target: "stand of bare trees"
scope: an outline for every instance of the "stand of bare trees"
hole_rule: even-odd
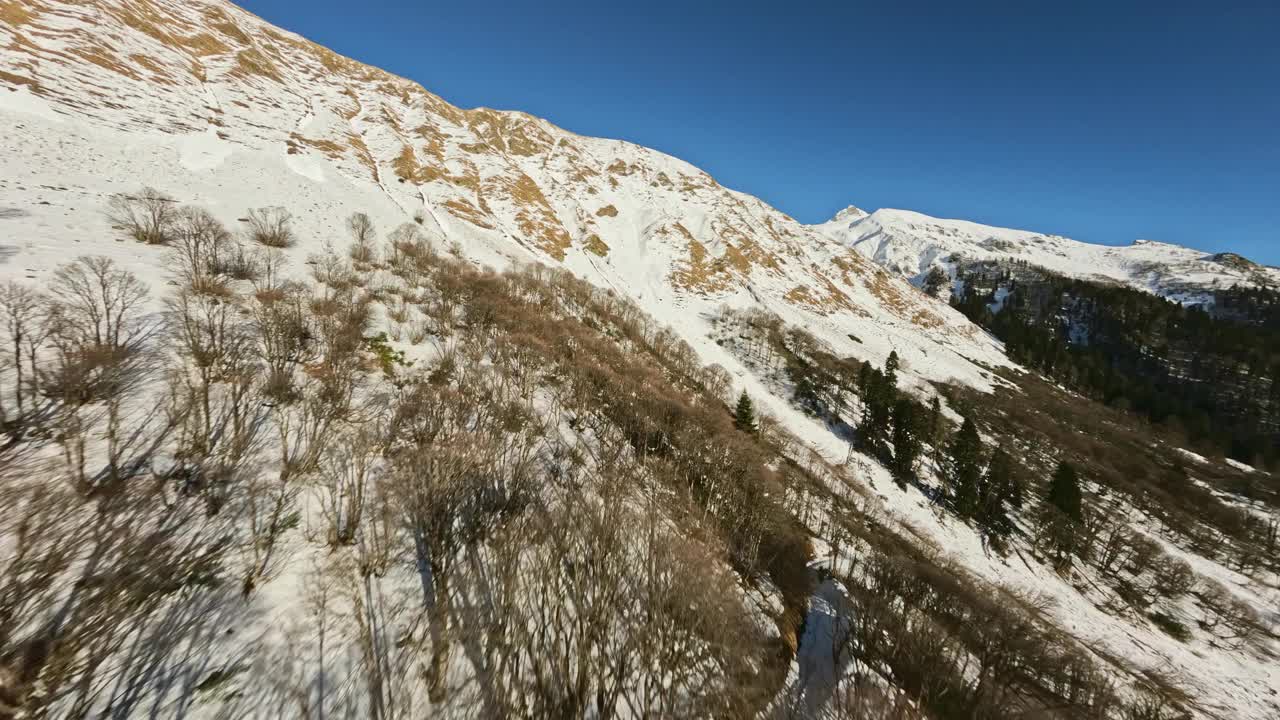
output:
[[[279,207],[249,212],[249,237],[235,237],[213,215],[150,192],[112,202],[120,224],[144,242],[167,245],[174,288],[155,303],[140,280],[105,258],[83,257],[62,267],[42,292],[16,283],[0,288],[0,433],[0,693],[0,718],[185,713],[217,694],[224,716],[296,714],[305,717],[756,717],[765,714],[913,720],[922,717],[1010,718],[1042,712],[1101,719],[1127,712],[1111,680],[1079,647],[1049,626],[1036,600],[988,587],[889,531],[856,502],[831,491],[850,478],[770,422],[754,433],[735,428],[727,405],[732,379],[627,300],[541,265],[493,273],[444,252],[413,223],[400,226],[378,247],[373,222],[358,212],[347,220],[352,246],[313,255],[307,278],[287,265],[291,216]],[[1097,572],[1131,582],[1150,601],[1196,596],[1203,609],[1202,627],[1224,644],[1245,643],[1261,626],[1246,606],[1120,526],[1090,527]],[[815,533],[846,552],[827,583],[848,599],[828,641],[836,681],[820,702],[784,690],[816,578],[809,565]],[[777,369],[802,354],[824,381],[816,402],[844,413],[855,366],[826,352],[813,338],[760,314],[748,350],[755,362]],[[414,348],[395,340],[403,327]]]
[[[146,312],[147,289],[138,279],[106,258],[82,257],[57,270],[45,296],[11,284],[3,294],[16,361],[27,366],[11,390],[21,412],[4,426],[5,440],[0,445],[0,544],[6,553],[0,563],[0,717],[81,716],[106,706],[123,715],[160,702],[153,683],[163,674],[202,663],[213,649],[204,638],[206,622],[217,622],[218,612],[204,605],[221,567],[227,526],[191,503],[175,502],[159,469],[165,465],[175,424],[151,399],[163,375],[158,340],[162,335],[155,317]]]

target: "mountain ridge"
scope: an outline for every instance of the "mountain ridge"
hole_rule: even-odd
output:
[[[938,267],[953,273],[959,261],[999,260],[1025,261],[1068,276],[1122,283],[1181,302],[1199,304],[1211,301],[1212,290],[1238,285],[1249,287],[1280,285],[1280,269],[1259,265],[1245,259],[1231,261],[1235,253],[1208,253],[1184,246],[1141,238],[1128,245],[1114,246],[1089,243],[1054,234],[1000,227],[959,219],[938,218],[909,210],[882,208],[861,217],[843,218],[839,216],[812,227],[881,265],[921,284],[931,268]]]
[[[9,1],[0,12],[6,47],[0,81],[51,102],[59,114],[90,118],[115,128],[141,127],[171,133],[201,133],[242,146],[279,148],[299,157],[320,154],[353,178],[367,172],[385,192],[393,181],[428,187],[417,207],[411,198],[393,198],[409,216],[429,203],[444,210],[430,218],[442,235],[458,229],[458,221],[480,231],[502,226],[517,228],[533,249],[560,261],[572,246],[606,253],[600,230],[605,223],[581,203],[569,203],[551,191],[557,184],[595,195],[604,189],[590,180],[604,175],[615,189],[620,178],[640,171],[651,189],[673,189],[725,204],[741,201],[757,205],[752,223],[722,215],[712,233],[690,230],[703,249],[687,248],[676,260],[688,267],[678,278],[695,291],[717,292],[737,283],[727,276],[756,266],[775,270],[777,247],[761,248],[757,236],[778,243],[802,236],[810,246],[830,238],[898,273],[920,278],[941,255],[963,251],[991,257],[991,250],[943,242],[926,228],[924,238],[911,238],[913,227],[979,228],[990,236],[1018,233],[1022,240],[1052,239],[1060,252],[1067,237],[936,218],[906,210],[881,209],[870,215],[851,205],[826,223],[804,226],[752,196],[723,188],[710,175],[678,159],[626,141],[586,137],[522,111],[455,107],[412,80],[338,54],[229,3],[205,1],[187,4],[158,0],[110,0],[73,7],[42,1],[21,3]],[[1212,274],[1180,250],[1175,257],[1136,258],[1119,264],[1147,264],[1139,270],[1114,268],[1120,255],[1083,242],[1091,261],[1110,254],[1102,275],[1176,297],[1200,299],[1208,282],[1280,281],[1280,271]],[[557,176],[535,178],[521,162],[499,173],[464,162],[472,154],[518,158],[566,156]],[[600,164],[591,161],[600,144],[613,144],[635,156]],[[306,95],[298,80],[340,85],[338,96]],[[891,221],[877,229],[894,235],[892,244],[872,247],[870,227],[889,215]],[[275,93],[267,115],[243,113],[262,100],[244,88]],[[270,126],[292,100],[293,127]],[[810,287],[825,287],[832,273],[824,267],[808,278]],[[856,238],[837,226],[844,219],[862,224]],[[649,235],[684,234],[671,223],[650,230]],[[809,304],[838,305],[839,295],[830,292]],[[716,268],[695,268],[708,249]],[[746,239],[731,232],[745,225]],[[75,73],[57,73],[75,63]]]
[[[30,189],[91,168],[100,180],[85,179],[81,188],[99,209],[107,204],[103,181],[116,181],[110,192],[129,192],[146,183],[167,192],[208,182],[198,195],[214,204],[213,211],[231,222],[278,186],[345,216],[356,197],[384,228],[412,220],[438,241],[457,243],[482,263],[557,262],[593,282],[639,299],[664,319],[676,309],[706,314],[723,304],[774,306],[837,344],[852,348],[851,332],[878,358],[896,349],[927,377],[981,383],[983,371],[966,357],[994,367],[1004,363],[998,347],[945,304],[927,298],[859,254],[747,194],[723,187],[709,175],[684,161],[628,142],[581,136],[522,112],[456,108],[415,83],[331,52],[231,5],[213,0],[104,0],[75,6],[44,2],[9,7],[0,31],[7,91],[0,94],[0,108],[86,124],[82,147],[62,137],[31,168],[14,161],[15,176],[29,179],[13,198],[37,207],[34,223],[54,227],[70,222],[38,203],[54,201]],[[174,167],[134,167],[136,157],[104,157],[104,146],[149,143],[148,137],[179,155]],[[335,233],[294,208],[301,236],[318,242]],[[33,150],[54,140],[30,122],[20,132]],[[257,186],[238,207],[230,207],[239,186]],[[94,236],[111,230],[79,212]],[[90,134],[129,133],[97,142]],[[252,178],[232,165],[253,164]]]

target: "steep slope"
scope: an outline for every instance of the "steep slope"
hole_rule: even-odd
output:
[[[1017,378],[1000,345],[944,303],[929,299],[898,276],[921,253],[902,251],[895,267],[830,227],[809,228],[672,157],[620,141],[585,138],[521,113],[457,109],[413,83],[336,55],[219,0],[99,0],[87,3],[0,1],[0,110],[7,132],[0,160],[0,281],[16,278],[33,288],[57,287],[56,268],[79,255],[107,255],[152,286],[155,301],[178,286],[169,250],[129,241],[103,214],[112,195],[150,185],[233,226],[251,208],[279,204],[293,213],[299,244],[286,252],[295,271],[320,268],[348,238],[341,220],[354,211],[368,212],[384,232],[402,222],[425,231],[436,254],[397,258],[359,278],[382,324],[397,304],[419,322],[429,343],[363,338],[364,381],[391,396],[409,361],[426,375],[423,408],[449,407],[464,419],[480,397],[507,399],[518,414],[489,417],[494,437],[520,427],[529,447],[553,447],[552,478],[572,483],[600,468],[579,465],[604,440],[639,458],[635,474],[679,470],[663,492],[605,502],[593,523],[589,496],[568,495],[574,513],[541,530],[536,545],[553,547],[559,533],[592,548],[601,543],[574,533],[601,527],[622,548],[637,538],[631,511],[651,512],[654,499],[710,485],[699,520],[787,529],[802,515],[805,534],[792,545],[808,546],[853,589],[864,589],[868,557],[896,572],[906,556],[932,580],[955,571],[1044,606],[1033,614],[1063,637],[1019,648],[1090,659],[1044,677],[1068,679],[1097,664],[1129,695],[1139,675],[1164,676],[1187,693],[1198,717],[1271,717],[1276,676],[1269,635],[1260,649],[1219,646],[1208,629],[1179,642],[1138,616],[1109,610],[1110,589],[1081,590],[1097,573],[1060,576],[1040,560],[1029,538],[1010,555],[989,552],[986,536],[939,501],[945,462],[922,462],[920,484],[900,487],[875,457],[853,449],[847,425],[818,417],[799,405],[786,349],[722,306],[753,311],[814,336],[812,359],[883,366],[893,350],[902,360],[897,383],[927,401],[937,381],[979,396],[970,406],[992,405],[990,427],[1028,395],[990,369]],[[323,701],[327,671],[354,696],[364,680],[339,663],[326,671],[324,644],[358,669],[368,636],[320,638],[320,672],[312,675],[309,639],[296,651],[287,621],[311,614],[318,589],[305,583],[309,567],[345,558],[307,528],[280,532],[291,553],[274,580],[263,571],[243,590],[222,586],[218,617],[184,601],[169,623],[142,623],[138,654],[163,656],[168,643],[202,641],[170,627],[208,627],[220,652],[185,662],[160,682],[144,661],[140,684],[120,683],[125,702],[150,683],[163,689],[156,716],[183,715],[192,695],[205,698],[191,716],[278,716],[299,701],[285,685],[253,694],[287,674]],[[790,643],[778,577],[764,573],[731,579],[714,529],[705,555],[689,555],[694,572],[673,584],[701,588],[710,607],[719,593],[754,612],[745,622],[707,626],[777,631]],[[816,596],[811,636],[792,677],[804,698],[833,668],[820,634],[850,623],[836,587],[829,581]],[[421,594],[412,541],[404,543],[388,581],[398,604],[384,611],[409,628],[390,625],[379,639],[399,649],[420,623],[407,611]],[[739,433],[729,425],[713,389],[749,395],[776,419],[783,432]],[[1275,601],[1272,587],[1198,555],[1195,562],[1258,608]],[[771,494],[726,495],[725,479],[776,476],[787,481]],[[801,553],[762,552],[760,538],[746,534],[741,547],[792,563],[783,569],[808,578]],[[985,614],[948,615],[949,628],[1014,630]],[[921,657],[955,661],[949,681],[974,675],[960,644],[950,658],[929,643]],[[854,369],[835,393],[850,418],[862,407]],[[846,230],[889,221],[851,207],[837,217]],[[547,553],[543,583],[574,579],[559,554]],[[241,638],[258,633],[269,650],[242,664]],[[606,292],[587,291],[536,264],[562,267]],[[532,266],[496,280],[468,265]],[[248,515],[231,511],[206,520],[220,533]],[[1137,519],[1134,532],[1161,532],[1180,525]],[[1055,449],[1042,442],[1027,454],[1049,465]],[[1192,597],[1178,596],[1178,618],[1200,610]],[[920,637],[943,638],[935,619],[926,619]],[[902,673],[873,680],[891,689],[907,684]],[[320,433],[327,451],[343,459],[346,448]],[[518,527],[505,539],[518,549],[527,541]],[[241,286],[246,308],[267,304]],[[1032,422],[993,438],[1018,440]],[[562,600],[570,592],[548,585],[542,596]],[[130,588],[136,569],[125,563],[119,577]],[[394,445],[404,438],[390,431],[374,445]],[[1018,699],[1014,708],[1054,699],[1049,696]],[[299,305],[332,312],[325,298]],[[464,302],[443,298],[460,283]],[[1072,268],[1088,261],[1061,249]],[[262,403],[288,422],[290,409]],[[309,366],[298,376],[333,378]],[[445,449],[473,441],[460,432]],[[476,713],[464,694],[458,714]],[[271,473],[273,459],[248,470]],[[369,712],[359,699],[345,713]],[[975,590],[974,606],[993,605]],[[520,660],[536,668],[546,655]],[[958,229],[928,231],[951,239]],[[486,654],[467,647],[470,663]],[[942,411],[955,421],[959,403]]]
[[[304,248],[344,238],[329,222],[354,210],[368,211],[385,228],[414,218],[429,233],[487,264],[533,261],[562,265],[583,277],[631,297],[689,337],[705,335],[700,317],[720,305],[768,305],[841,347],[859,346],[881,361],[894,348],[921,377],[982,383],[981,373],[966,358],[991,366],[1003,363],[998,347],[944,304],[931,301],[860,255],[751,197],[723,187],[702,171],[672,157],[624,142],[581,137],[523,113],[457,109],[410,81],[349,60],[218,0],[104,0],[92,3],[9,3],[0,26],[0,109],[13,129],[4,159],[6,202],[25,214],[5,221],[11,237],[23,239],[17,263],[43,251],[60,258],[67,242],[101,243],[112,234],[100,216],[109,193],[132,191],[145,184],[208,207],[227,222],[240,217],[248,206],[284,205],[297,216]]]
[[[814,228],[884,267],[920,282],[932,267],[953,268],[960,261],[1002,260],[1027,262],[1067,276],[1118,282],[1183,302],[1204,302],[1213,289],[1235,286],[1280,285],[1280,268],[1260,266],[1232,253],[1209,254],[1181,246],[1142,240],[1121,248],[1086,243],[1055,235],[988,226],[961,220],[941,219],[906,210],[882,209],[869,214],[842,214]]]

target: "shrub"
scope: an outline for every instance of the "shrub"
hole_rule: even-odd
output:
[[[389,345],[387,333],[383,332],[375,336],[365,339],[365,347],[375,355],[384,373],[389,376],[394,375],[394,368],[398,366],[407,368],[413,365],[413,361],[408,361],[403,351],[396,350]]]
[[[254,256],[246,252],[244,247],[237,243],[223,260],[221,271],[233,280],[254,281],[260,277],[261,271],[259,264]]]
[[[145,187],[135,195],[118,194],[112,196],[108,203],[107,217],[113,225],[123,230],[131,237],[140,242],[155,245],[165,245],[171,242],[178,217],[178,205],[174,199],[150,187]]]
[[[1176,598],[1186,594],[1194,589],[1196,582],[1196,575],[1188,563],[1179,559],[1165,556],[1155,563],[1153,571],[1153,588],[1160,595],[1167,598]]]
[[[246,219],[249,227],[249,235],[252,240],[262,245],[277,248],[287,248],[293,246],[295,242],[295,237],[291,227],[292,215],[282,207],[275,206],[250,210]]]
[[[354,262],[365,265],[371,265],[375,263],[376,259],[374,248],[372,245],[356,243],[351,243],[349,250],[349,256]]]
[[[1182,642],[1188,642],[1191,638],[1191,634],[1189,628],[1182,622],[1170,615],[1161,611],[1153,611],[1148,616],[1151,621],[1159,628],[1172,637]]]

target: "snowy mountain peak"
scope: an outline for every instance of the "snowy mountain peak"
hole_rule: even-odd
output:
[[[869,213],[854,205],[850,205],[840,211],[832,218],[831,222],[849,222],[859,220],[867,216]]]
[[[829,237],[855,250],[883,267],[919,282],[932,266],[951,267],[966,261],[995,260],[1020,260],[1068,276],[1119,282],[1173,299],[1188,302],[1202,302],[1213,289],[1234,286],[1280,286],[1280,270],[1262,266],[1230,253],[1215,255],[1177,245],[1141,239],[1128,246],[1116,247],[1087,243],[1052,234],[998,227],[962,220],[936,218],[909,210],[881,209],[853,221],[835,220],[812,227]]]

